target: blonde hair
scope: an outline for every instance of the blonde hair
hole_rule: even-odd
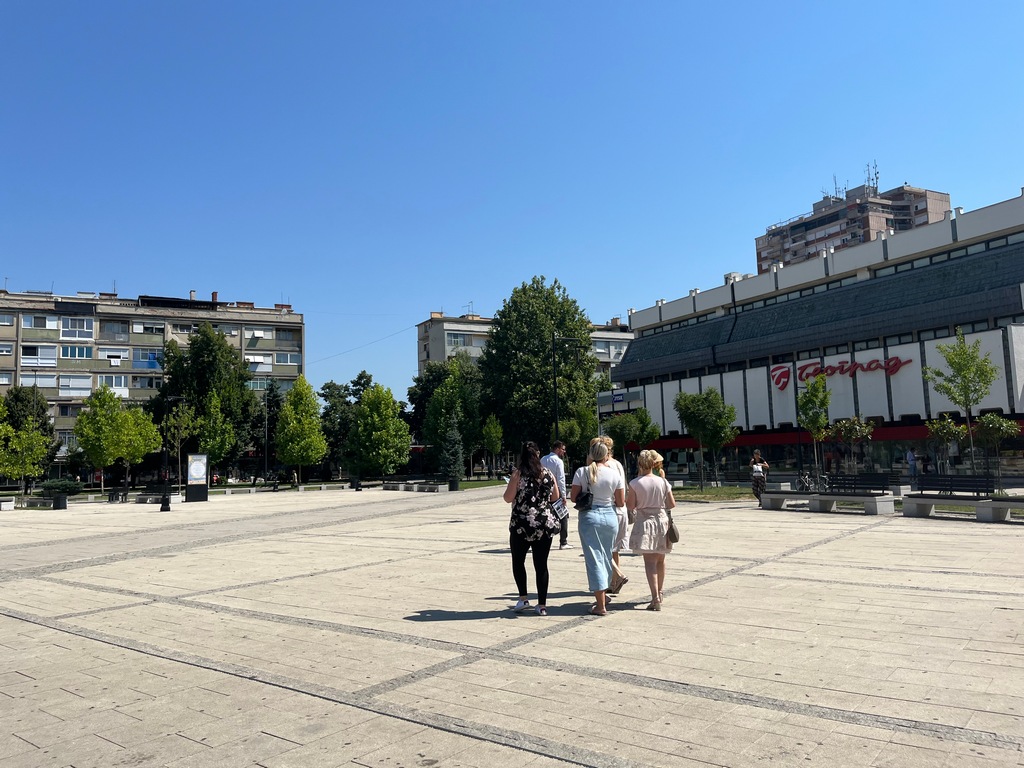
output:
[[[651,471],[663,463],[663,458],[656,450],[642,450],[639,454],[637,461],[638,469],[645,474]]]
[[[591,440],[589,455],[590,462],[588,466],[588,472],[591,484],[597,482],[598,464],[605,461],[608,457],[609,453],[608,447],[605,442],[599,439]]]

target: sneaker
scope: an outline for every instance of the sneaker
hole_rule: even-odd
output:
[[[530,602],[527,600],[518,600],[516,604],[513,608],[514,612],[520,612],[526,609],[530,608]]]
[[[535,608],[535,612],[540,616],[547,616],[547,611],[546,606],[539,605]]]
[[[560,550],[573,549],[574,547],[573,545],[568,543],[558,545]]]

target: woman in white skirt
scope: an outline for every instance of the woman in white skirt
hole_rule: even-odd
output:
[[[652,473],[653,469],[663,462],[663,457],[655,450],[642,450],[638,458],[639,476],[630,482],[626,497],[627,510],[636,513],[628,545],[633,553],[643,555],[646,574],[651,593],[651,601],[646,610],[660,611],[665,577],[665,555],[671,551],[673,545],[667,539],[669,524],[668,510],[674,508],[675,503],[670,484],[664,478]]]

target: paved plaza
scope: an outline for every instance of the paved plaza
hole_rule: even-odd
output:
[[[581,550],[551,551],[550,616],[516,615],[501,487],[440,494],[339,490],[220,497],[159,512],[157,505],[72,503],[67,511],[21,510],[0,513],[0,768],[150,766],[199,767],[536,768],[551,766],[795,766],[841,768],[997,768],[1024,764],[1024,524],[757,510],[753,503],[681,504],[675,516],[684,540],[669,558],[664,610],[650,613],[641,559],[623,559],[630,580],[606,617],[591,617]]]

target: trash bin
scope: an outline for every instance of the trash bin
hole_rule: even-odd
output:
[[[62,494],[58,493],[53,495],[53,502],[52,509],[57,510],[65,510],[68,508],[67,503],[67,494]]]
[[[118,491],[112,491],[108,493],[108,503],[118,503],[120,495]]]

